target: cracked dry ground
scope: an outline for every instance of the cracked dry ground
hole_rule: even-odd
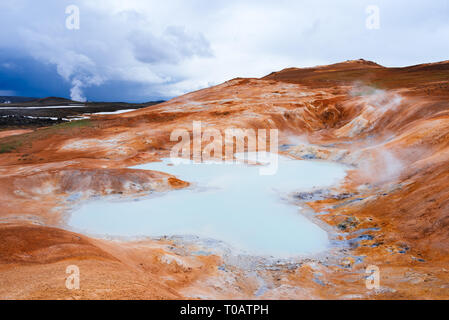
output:
[[[161,104],[125,114],[105,116],[29,131],[2,132],[0,143],[0,299],[145,299],[219,298],[332,299],[407,299],[424,298],[447,299],[449,295],[449,82],[449,62],[401,68],[385,68],[364,59],[315,68],[282,70],[261,79],[235,79],[214,87],[191,93]],[[323,255],[306,258],[294,264],[276,263],[248,271],[218,255],[191,255],[193,249],[169,239],[145,240],[130,242],[93,238],[65,230],[66,217],[72,205],[96,196],[118,194],[127,197],[187,187],[188,183],[164,173],[127,169],[127,167],[167,157],[174,142],[170,142],[170,131],[181,128],[192,130],[192,121],[200,121],[205,125],[222,130],[231,127],[260,129],[276,128],[280,130],[281,152],[300,159],[320,159],[347,164],[351,167],[343,184],[335,189],[296,193],[295,201],[309,206],[309,215],[328,230],[336,245]],[[81,290],[67,290],[65,286],[67,265],[78,265],[81,272]],[[365,268],[373,264],[380,268],[381,288],[367,291]]]

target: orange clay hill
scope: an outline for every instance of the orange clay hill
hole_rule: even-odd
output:
[[[216,298],[303,299],[448,299],[449,293],[449,62],[432,63],[402,68],[387,68],[364,59],[311,68],[289,68],[258,79],[233,79],[217,86],[183,95],[164,103],[124,114],[95,116],[90,119],[26,131],[2,132],[0,138],[0,299],[203,299]],[[293,265],[280,263],[249,271],[243,266],[227,264],[225,257],[218,255],[193,255],[192,249],[169,238],[128,241],[101,239],[66,231],[65,222],[72,205],[96,196],[120,194],[124,197],[134,197],[186,187],[190,184],[166,173],[127,169],[131,166],[158,160],[169,155],[174,142],[169,141],[172,130],[182,128],[192,131],[192,121],[202,121],[202,125],[222,130],[231,127],[262,129],[279,128],[280,152],[299,159],[319,159],[347,164],[350,169],[343,185],[318,197],[313,193],[296,195],[298,202],[309,209],[329,232],[336,244],[327,254],[302,260]],[[78,265],[81,276],[79,290],[68,290],[65,285],[68,265]],[[380,271],[380,287],[371,291],[366,288],[366,267],[376,265]]]

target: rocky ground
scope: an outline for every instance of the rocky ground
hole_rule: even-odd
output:
[[[0,137],[0,248],[0,297],[4,299],[103,299],[254,298],[299,299],[447,299],[449,295],[449,91],[449,61],[403,68],[386,68],[363,59],[315,68],[281,70],[261,79],[234,79],[217,86],[188,94],[157,105],[124,114],[103,116],[26,131],[2,131]],[[65,217],[73,204],[102,195],[136,196],[182,188],[189,184],[164,173],[132,170],[125,167],[167,157],[174,143],[170,141],[171,130],[184,128],[192,132],[192,121],[200,121],[206,126],[222,130],[231,127],[260,129],[279,128],[281,152],[295,158],[334,161],[346,164],[351,168],[343,185],[327,190],[299,191],[291,195],[291,201],[310,208],[305,214],[328,230],[333,246],[326,254],[297,261],[264,262],[247,260],[227,254],[195,254],[195,245],[172,239],[146,239],[130,242],[92,238],[65,230]],[[69,290],[65,287],[66,269],[70,265],[77,265],[81,273],[81,290]],[[372,290],[366,288],[367,266],[378,266],[380,273],[380,288]]]

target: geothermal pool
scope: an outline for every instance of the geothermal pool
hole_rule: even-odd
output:
[[[301,214],[299,207],[286,201],[284,196],[291,192],[335,185],[344,178],[347,169],[343,166],[333,163],[314,161],[294,160],[279,155],[277,169],[274,175],[260,175],[262,165],[254,165],[241,161],[233,164],[216,162],[194,163],[188,159],[174,166],[169,159],[137,166],[133,168],[166,172],[193,184],[188,188],[125,201],[107,199],[90,201],[73,211],[67,224],[74,230],[98,236],[116,236],[133,238],[143,236],[155,237],[166,236],[193,236],[221,241],[234,250],[245,254],[281,258],[317,253],[329,247],[329,240],[326,232]],[[254,159],[254,154],[248,156]]]

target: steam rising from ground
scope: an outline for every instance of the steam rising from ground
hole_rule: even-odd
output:
[[[288,143],[288,144],[297,145],[308,145],[310,144],[307,136],[305,135],[299,135],[291,134],[285,137],[285,138]]]
[[[367,158],[365,154],[363,161],[360,157],[358,161],[359,172],[359,176],[364,182],[375,183],[382,183],[390,181],[395,180],[399,178],[405,167],[402,161],[397,158],[393,153],[385,149],[375,150],[372,149],[368,151],[361,151],[362,153],[369,152],[369,156]]]
[[[364,86],[356,83],[350,93],[353,96],[359,96],[366,105],[366,109],[365,110],[378,116],[379,117],[386,112],[390,110],[394,111],[401,103],[403,99],[400,95],[394,92],[388,92],[384,90],[375,88],[368,86]]]
[[[367,111],[373,113],[379,117],[383,115],[386,111],[394,111],[399,106],[402,101],[402,97],[395,93],[390,93],[383,90],[379,90],[377,89],[371,94],[362,98],[367,104]]]
[[[85,96],[83,95],[82,88],[83,83],[80,80],[76,79],[72,81],[72,85],[73,85],[70,91],[70,94],[71,100],[77,101],[84,102],[87,100]]]
[[[81,102],[85,102],[88,100],[87,99],[84,94],[83,89],[84,88],[92,86],[96,86],[100,85],[105,81],[101,77],[93,75],[89,76],[75,76],[71,81],[72,87],[70,90],[70,96],[72,100]]]
[[[399,177],[404,168],[402,162],[389,151],[383,150],[378,154],[377,161],[382,167],[380,172],[376,170],[375,174],[378,181],[392,180]]]
[[[356,113],[360,114],[347,124],[336,131],[336,135],[342,137],[355,137],[364,133],[365,134],[374,129],[379,122],[379,120],[388,112],[393,112],[397,111],[403,100],[402,96],[395,92],[389,92],[367,86],[360,86],[359,84],[355,84],[353,89],[351,90],[350,94],[355,97],[360,97],[360,102],[362,102],[362,110]]]

